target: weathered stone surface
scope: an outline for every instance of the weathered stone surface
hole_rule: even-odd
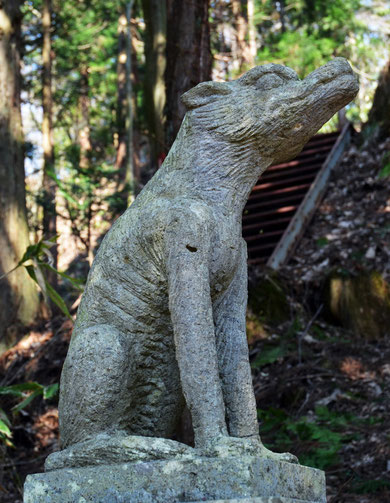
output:
[[[281,498],[277,497],[265,498],[259,497],[261,498],[254,498],[234,499],[214,500],[212,503],[308,503],[301,499]],[[202,501],[194,502],[192,503],[211,503],[211,501],[211,500],[205,501],[207,502]]]
[[[196,446],[211,449],[221,441],[224,447],[230,437],[258,437],[256,406],[252,386],[245,329],[247,293],[246,248],[241,235],[241,213],[252,187],[262,172],[273,162],[280,162],[297,154],[309,138],[340,108],[349,102],[358,90],[357,82],[347,61],[339,58],[323,66],[301,81],[292,69],[272,64],[254,68],[234,82],[208,82],[200,84],[183,95],[183,101],[188,110],[177,138],[163,165],[126,212],[116,222],[103,240],[89,275],[62,375],[59,410],[61,439],[64,448],[91,438],[101,433],[164,437],[169,438],[175,430],[185,399],[192,417]]]
[[[239,458],[200,458],[189,460],[176,460],[133,463],[56,470],[43,474],[38,474],[26,477],[24,503],[165,503],[228,500],[274,503],[326,503],[325,492],[325,478],[323,472],[294,464],[246,457]]]
[[[77,443],[64,450],[52,453],[46,460],[45,465],[45,470],[48,471],[69,467],[77,467],[90,466],[114,463],[137,461],[147,461],[178,458],[184,459],[193,457],[194,449],[184,444],[172,440],[160,438],[135,436],[99,434],[91,440]]]
[[[297,458],[291,454],[287,453],[281,454],[272,452],[263,446],[258,436],[246,438],[225,437],[216,441],[203,448],[194,448],[176,441],[162,438],[127,435],[123,433],[111,434],[104,433],[94,436],[88,440],[77,443],[63,450],[53,453],[46,458],[45,467],[46,471],[64,468],[103,465],[113,463],[137,461],[148,461],[168,459],[188,460],[206,457],[230,458],[240,456],[298,463]]]
[[[274,454],[263,447],[258,434],[257,410],[252,385],[245,326],[247,295],[246,245],[241,232],[242,212],[251,189],[263,171],[274,162],[281,162],[295,156],[311,136],[338,110],[349,102],[358,91],[357,82],[348,63],[336,58],[301,81],[292,69],[272,64],[254,68],[237,80],[229,83],[203,82],[183,95],[182,99],[188,110],[177,138],[163,165],[126,212],[115,223],[102,242],[90,272],[79,310],[67,358],[62,372],[59,411],[62,452],[49,458],[47,467],[93,464],[97,466],[56,470],[26,479],[25,503],[74,502],[169,502],[253,496],[299,498],[316,503],[325,502],[323,474],[294,464],[281,464],[280,460],[297,462],[291,454]],[[187,450],[167,443],[143,443],[133,437],[172,437],[185,403],[191,413],[196,449],[186,461]],[[166,458],[172,455],[174,460],[132,464],[98,465],[105,462]]]

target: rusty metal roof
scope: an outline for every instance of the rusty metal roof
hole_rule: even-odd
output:
[[[338,161],[350,137],[348,125],[340,132],[316,135],[308,142],[300,154],[291,161],[269,167],[254,186],[243,213],[243,234],[248,246],[248,263],[253,264],[265,264],[276,269],[288,258],[309,221],[326,187],[330,171]]]

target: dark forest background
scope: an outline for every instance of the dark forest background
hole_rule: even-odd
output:
[[[233,80],[255,65],[273,62],[290,66],[302,77],[335,56],[347,57],[360,82],[360,92],[354,102],[322,128],[324,132],[335,131],[346,119],[352,122],[356,135],[333,179],[323,202],[290,263],[277,274],[251,267],[248,332],[262,434],[272,449],[291,449],[305,463],[327,470],[330,502],[390,502],[389,358],[390,158],[390,6],[382,0],[27,0],[1,0],[0,5],[0,501],[19,502],[24,475],[41,469],[45,456],[58,447],[56,405],[59,376],[86,277],[100,242],[115,219],[123,212],[162,163],[175,138],[185,112],[179,96],[203,80]]]

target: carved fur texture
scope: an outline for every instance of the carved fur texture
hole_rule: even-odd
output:
[[[196,447],[210,449],[218,455],[222,446],[254,443],[260,447],[255,400],[252,387],[245,328],[247,289],[246,247],[241,232],[242,211],[251,189],[268,165],[294,157],[314,133],[357,94],[358,85],[349,65],[344,59],[335,59],[301,80],[292,69],[272,64],[254,68],[237,80],[225,83],[213,82],[202,83],[186,93],[182,99],[188,110],[177,138],[165,162],[127,211],[117,220],[102,242],[88,277],[87,286],[80,306],[68,355],[63,369],[59,410],[62,445],[67,447],[104,433],[171,438],[186,402],[192,416]]]

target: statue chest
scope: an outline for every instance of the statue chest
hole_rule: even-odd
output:
[[[244,255],[242,251],[243,244],[241,234],[241,226],[231,221],[220,221],[216,227],[211,246],[210,251],[209,272],[210,270],[210,285],[212,296],[224,291],[229,285],[237,271],[240,261],[244,259]]]

